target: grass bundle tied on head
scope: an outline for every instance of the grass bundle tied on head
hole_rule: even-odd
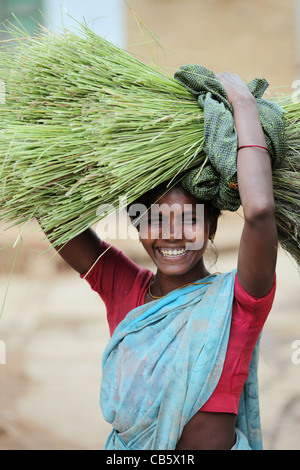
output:
[[[19,224],[37,217],[45,231],[50,232],[55,245],[65,243],[101,219],[103,215],[96,210],[104,203],[119,208],[120,197],[126,196],[127,205],[154,187],[194,168],[201,172],[205,167],[208,158],[204,152],[204,116],[196,98],[178,81],[156,66],[146,64],[100,37],[82,23],[77,33],[65,30],[60,35],[41,28],[34,37],[28,37],[23,31],[12,26],[8,28],[16,47],[9,47],[12,42],[2,42],[0,50],[0,79],[5,85],[6,96],[5,104],[0,105],[0,216],[2,221]],[[299,206],[300,105],[285,97],[276,99],[283,108],[287,148],[285,158],[274,171],[274,191],[276,203],[276,217],[281,244],[300,265],[299,244]]]

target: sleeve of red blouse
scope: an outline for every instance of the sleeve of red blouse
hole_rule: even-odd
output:
[[[269,293],[265,296],[261,298],[254,297],[247,293],[245,289],[241,285],[238,279],[237,275],[235,279],[234,293],[234,297],[238,307],[241,307],[249,313],[254,314],[257,318],[259,320],[267,315],[270,311],[272,307],[275,296],[276,286],[276,275],[275,277],[273,285]]]
[[[88,282],[93,290],[99,294],[105,303],[110,300],[110,298],[116,294],[119,296],[126,295],[128,291],[133,284],[140,268],[123,253],[115,247],[103,241],[102,242],[98,260],[94,265],[87,273],[80,276],[80,277]]]

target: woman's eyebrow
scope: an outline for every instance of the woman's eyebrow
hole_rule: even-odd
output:
[[[184,216],[189,215],[196,215],[197,212],[194,208],[191,212],[191,210],[187,211],[183,211],[183,214]]]
[[[196,216],[197,212],[197,210],[195,209],[185,211],[184,209],[183,209],[176,214],[176,212],[174,213],[174,211],[169,212],[165,212],[161,210],[156,210],[151,212],[151,217],[164,217],[169,216],[172,212],[176,216]]]

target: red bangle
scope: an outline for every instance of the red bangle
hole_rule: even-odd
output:
[[[263,146],[257,145],[245,145],[247,146],[242,146],[238,148],[238,151],[245,148],[260,148],[266,150],[270,155],[270,152],[268,148]]]

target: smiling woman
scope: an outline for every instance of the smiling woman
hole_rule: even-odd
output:
[[[220,211],[212,206],[209,202],[205,203],[186,192],[180,183],[172,186],[168,189],[169,184],[167,182],[157,186],[154,190],[150,191],[129,206],[128,212],[133,224],[138,228],[140,240],[145,250],[158,269],[156,275],[151,284],[151,291],[156,293],[151,298],[164,295],[180,285],[186,284],[196,279],[204,277],[209,274],[203,263],[203,255],[207,247],[208,240],[214,238]],[[160,277],[164,275],[177,275],[173,278],[169,278],[166,287]]]
[[[237,268],[227,273],[210,273],[204,264],[203,257],[210,239],[214,237],[220,212],[210,201],[202,201],[183,188],[183,174],[176,185],[163,184],[148,192],[128,207],[129,214],[138,230],[143,247],[156,266],[156,273],[138,266],[116,248],[100,240],[90,228],[63,246],[56,246],[63,258],[85,278],[106,304],[108,323],[112,337],[103,354],[103,371],[100,402],[104,418],[113,426],[105,448],[119,450],[176,449],[181,450],[262,449],[257,390],[257,353],[260,333],[271,309],[275,292],[275,269],[277,253],[277,235],[275,222],[271,163],[255,100],[248,88],[235,74],[224,73],[218,76],[226,91],[233,110],[239,145],[237,164],[238,189],[244,212],[244,227],[240,243]]]

